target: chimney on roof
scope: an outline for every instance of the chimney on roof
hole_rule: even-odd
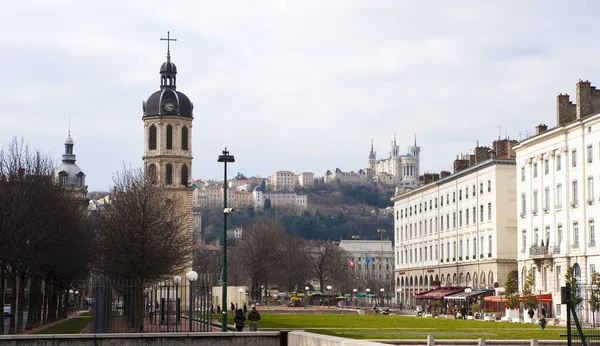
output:
[[[540,124],[536,126],[536,135],[547,131],[548,127],[546,124]]]
[[[490,148],[483,146],[477,146],[474,150],[475,160],[475,164],[485,161],[489,159],[489,154]]]
[[[588,81],[580,81],[576,85],[576,98],[577,116],[577,120],[591,115],[597,113],[600,109],[600,92]]]
[[[440,174],[440,179],[446,178],[447,177],[451,175],[452,174],[448,171],[441,171]]]
[[[457,155],[457,159],[456,159],[453,164],[453,168],[454,174],[455,174],[469,167],[469,159],[466,159],[462,157],[459,158]]]
[[[577,114],[576,105],[572,103],[569,99],[569,94],[559,94],[557,97],[557,126],[562,126],[576,119]]]

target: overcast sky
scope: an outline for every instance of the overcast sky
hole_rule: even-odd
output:
[[[86,174],[90,191],[109,189],[113,174],[127,164],[142,166],[143,142],[142,101],[159,88],[159,66],[165,61],[166,45],[159,40],[168,31],[179,40],[171,45],[172,61],[178,66],[177,88],[194,102],[193,142],[193,179],[222,178],[223,167],[216,159],[226,145],[236,160],[229,172],[267,176],[278,170],[311,171],[320,177],[328,169],[357,170],[366,166],[371,138],[379,157],[386,156],[395,131],[402,149],[411,145],[415,134],[422,153],[421,172],[449,169],[457,154],[470,152],[478,141],[489,146],[499,132],[519,140],[541,123],[556,126],[555,98],[560,92],[574,95],[578,78],[600,85],[598,31],[599,5],[592,1],[500,1],[478,6],[471,2],[385,1],[128,1],[50,1],[0,0],[0,106],[0,147],[6,147],[12,137],[23,137],[31,146],[49,153],[59,162],[67,134],[70,115],[77,163]]]

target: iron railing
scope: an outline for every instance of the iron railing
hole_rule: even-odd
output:
[[[92,283],[92,298],[90,306],[92,313],[92,333],[188,332],[208,332],[213,331],[212,327],[215,311],[211,303],[211,289],[213,285],[211,277],[207,274],[199,274],[198,279],[194,282],[183,281],[177,284],[171,279],[160,282],[153,282],[137,279],[111,280],[104,278],[93,278]]]

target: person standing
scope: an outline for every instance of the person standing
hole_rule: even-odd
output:
[[[238,309],[236,312],[234,319],[235,326],[237,331],[242,331],[244,326],[244,321],[246,320],[246,316],[243,313],[242,309]]]
[[[260,313],[257,311],[255,306],[252,306],[252,309],[248,315],[248,319],[250,322],[250,331],[258,331],[257,324],[258,322],[261,318]]]
[[[220,305],[217,305],[217,310],[216,311],[217,315],[220,315],[221,314],[221,310]]]
[[[243,306],[243,311],[245,315],[246,315],[248,311],[246,303],[244,303]]]
[[[235,314],[236,312],[235,307],[233,301],[230,306],[230,308],[232,312],[232,314]]]

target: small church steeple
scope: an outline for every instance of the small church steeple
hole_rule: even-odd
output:
[[[75,163],[76,159],[76,157],[73,153],[74,142],[73,141],[70,135],[70,131],[69,129],[69,133],[64,145],[65,145],[65,152],[62,157],[62,162],[65,163]]]
[[[375,154],[373,146],[373,140],[371,140],[371,144],[370,148],[369,159],[375,159]]]

